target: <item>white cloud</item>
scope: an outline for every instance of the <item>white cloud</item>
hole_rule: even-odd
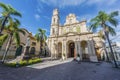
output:
[[[117,46],[120,46],[120,42],[116,42]]]
[[[49,20],[51,19],[51,18],[47,16],[42,16],[45,18]]]
[[[77,16],[77,20],[82,21],[83,20],[87,20],[88,25],[89,24],[91,19],[95,17],[97,15],[95,14],[84,14],[86,15]]]
[[[61,8],[62,7],[71,6],[84,5],[82,4],[87,5],[93,5],[94,4],[99,5],[106,4],[104,6],[110,5],[114,4],[117,0],[109,0],[109,3],[108,0],[37,0],[39,5],[41,6],[39,7],[42,7],[42,3],[49,5],[50,5]]]
[[[114,42],[119,42],[120,44],[120,24],[115,28],[116,34],[117,32],[116,36],[110,36],[110,39]]]
[[[41,13],[44,8],[43,7],[43,6],[39,0],[38,2],[38,6],[37,4],[36,11],[39,13]]]
[[[40,17],[40,15],[36,14],[34,15],[35,19],[39,19]]]
[[[112,4],[116,3],[117,0],[109,0],[109,3],[108,0],[90,0],[88,1],[86,0],[86,3],[89,5],[96,4],[97,5],[101,5],[106,4],[104,6],[108,5],[112,5]]]
[[[79,5],[86,1],[87,0],[68,0],[70,1],[66,0],[38,0],[39,5],[41,5],[41,3],[48,4],[46,5],[51,5],[57,7],[61,7],[70,6],[74,6]]]
[[[92,19],[93,18],[97,15],[98,11],[102,10],[107,12],[108,13],[112,12],[113,11],[119,10],[120,13],[119,5],[119,1],[118,3],[119,0],[37,0],[38,2],[38,4],[37,11],[41,13],[44,8],[43,5],[45,5],[45,4],[50,6],[62,8],[69,6],[81,6],[79,5],[86,6],[90,6],[95,5],[96,9],[96,11],[94,11],[94,14],[89,14],[89,13],[84,15],[78,16],[77,17],[78,20],[81,20],[86,19],[89,24],[91,18]],[[45,15],[44,18],[47,18]],[[118,31],[118,26],[117,29]],[[120,17],[119,18],[120,20]]]
[[[37,7],[37,12],[41,13],[41,11],[42,13],[41,8]]]

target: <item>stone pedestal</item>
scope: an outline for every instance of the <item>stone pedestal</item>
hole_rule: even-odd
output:
[[[28,47],[25,47],[23,54],[28,55],[29,55],[29,50],[30,46],[26,46]]]
[[[98,62],[97,56],[90,56],[90,61],[93,62]]]
[[[25,46],[23,53],[15,59],[11,61],[9,61],[9,63],[18,62],[21,60],[22,60],[27,57],[27,58],[30,57],[29,54],[29,48],[31,47],[27,46],[28,47]]]
[[[21,59],[28,59],[26,58],[30,57],[29,50],[30,46],[26,46],[24,50],[23,55],[22,54]]]
[[[93,62],[98,62],[97,55],[96,57],[95,50],[93,40],[89,40],[91,41],[88,41],[88,49],[90,57],[90,61]]]

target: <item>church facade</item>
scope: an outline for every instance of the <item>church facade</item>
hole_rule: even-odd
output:
[[[85,60],[90,61],[97,62],[100,56],[100,55],[99,51],[102,45],[100,38],[95,34],[91,33],[93,32],[88,31],[87,27],[86,26],[86,22],[84,19],[83,21],[79,21],[76,19],[76,15],[74,14],[70,14],[66,17],[66,21],[65,21],[64,25],[60,25],[60,20],[59,13],[58,9],[54,9],[53,12],[51,23],[50,35],[47,42],[50,54],[53,59],[66,59],[72,57],[75,59],[80,58],[80,60],[84,61]]]

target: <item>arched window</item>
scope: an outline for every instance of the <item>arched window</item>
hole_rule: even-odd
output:
[[[35,54],[36,49],[34,48],[36,47],[31,47],[30,54]]]
[[[55,17],[53,20],[55,24]]]
[[[56,29],[52,28],[52,34],[55,34],[55,30]]]
[[[69,21],[70,25],[72,23],[72,19],[70,19]]]

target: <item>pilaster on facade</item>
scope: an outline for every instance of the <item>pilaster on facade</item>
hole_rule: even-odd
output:
[[[78,52],[78,43],[79,42],[75,41],[75,50],[74,59],[77,59],[79,53]]]
[[[62,58],[63,60],[67,59],[67,55],[66,46],[66,39],[63,39],[62,44]]]
[[[78,47],[78,51],[80,56],[80,60],[82,60],[82,52],[81,47],[81,43],[82,42],[78,41],[78,45],[79,43]]]
[[[89,32],[87,29],[86,25],[86,21],[82,21],[80,22],[76,20],[76,16],[73,14],[68,15],[68,18],[67,16],[66,21],[64,25],[63,26],[59,25],[59,12],[56,8],[53,12],[51,27],[50,34],[51,42],[49,43],[49,47],[51,52],[51,56],[52,54],[54,58],[57,58],[60,54],[62,55],[58,58],[62,58],[63,60],[68,58],[69,57],[77,58],[79,55],[80,59],[80,60],[84,60],[97,61],[97,57],[95,51],[95,47],[94,43],[92,39],[93,35],[92,34],[94,33]],[[58,42],[60,43],[58,46]],[[60,48],[62,49],[57,49]],[[58,51],[59,50],[61,51]]]
[[[94,45],[93,42],[93,40],[89,40],[88,42],[89,50],[91,53],[89,55],[90,57],[90,61],[94,62],[98,62],[97,55],[96,57]]]

